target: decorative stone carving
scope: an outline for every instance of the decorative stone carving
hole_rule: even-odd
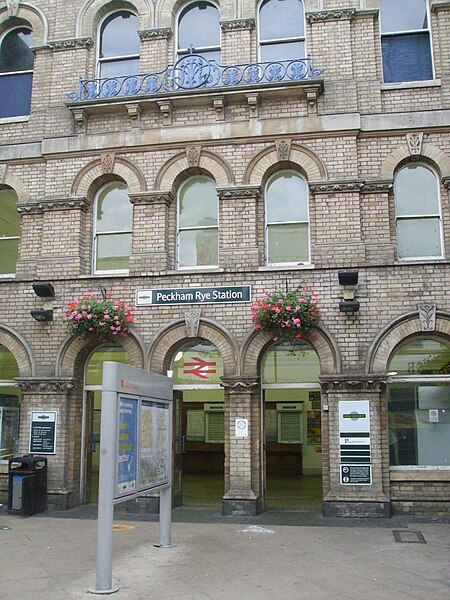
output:
[[[374,375],[361,376],[353,378],[348,376],[332,375],[320,376],[321,387],[323,392],[332,392],[336,391],[353,393],[354,392],[360,393],[361,392],[380,392],[386,383],[386,377]]]
[[[74,119],[75,127],[78,133],[85,133],[87,128],[87,116],[86,111],[82,108],[76,107],[71,109],[71,111]]]
[[[92,37],[84,37],[82,38],[72,38],[60,40],[53,40],[48,42],[48,46],[52,51],[70,50],[78,48],[91,49],[94,44]]]
[[[246,94],[248,104],[249,108],[249,114],[250,118],[257,118],[259,114],[259,109],[258,105],[259,103],[259,94],[257,93],[253,93],[251,94]]]
[[[73,379],[69,379],[35,378],[16,378],[16,381],[22,392],[37,394],[45,394],[52,393],[67,394],[75,388],[75,384]]]
[[[103,153],[100,158],[102,171],[105,174],[112,173],[114,168],[115,158],[115,153]]]
[[[224,31],[247,30],[254,30],[255,26],[255,19],[251,18],[247,19],[241,19],[222,21],[220,23],[221,29]]]
[[[6,173],[7,165],[5,164],[0,164],[0,184],[4,183],[6,177]]]
[[[421,327],[421,330],[425,332],[435,331],[436,311],[436,305],[432,304],[417,305]]]
[[[356,13],[356,9],[350,8],[347,8],[339,10],[319,11],[310,12],[306,14],[306,19],[308,23],[337,20],[349,20],[353,19]]]
[[[248,187],[222,188],[223,189],[218,188],[217,191],[220,200],[224,200],[245,199],[253,198],[258,199],[261,195],[261,188],[248,186]]]
[[[185,319],[186,331],[187,337],[197,337],[200,323],[201,311],[197,309],[193,309],[184,313]]]
[[[10,17],[16,17],[18,16],[19,8],[19,4],[20,4],[19,0],[6,0],[6,6],[9,18]]]
[[[187,146],[186,149],[186,153],[189,166],[190,167],[198,167],[199,165],[201,153],[201,147],[199,146]]]
[[[291,147],[291,139],[284,139],[282,140],[276,140],[275,143],[279,162],[280,161],[288,161],[290,157]]]
[[[22,214],[37,214],[50,211],[63,210],[69,210],[78,209],[86,212],[89,206],[86,198],[82,197],[78,198],[57,198],[45,199],[39,202],[17,204],[17,211]]]
[[[443,184],[446,189],[450,190],[450,177],[444,177],[442,181],[443,181]]]
[[[213,97],[213,107],[216,113],[216,120],[221,121],[225,120],[225,100],[223,96],[219,96],[217,97]]]
[[[251,392],[253,388],[259,385],[259,381],[257,377],[251,376],[229,376],[221,378],[221,385],[225,388],[231,393],[247,393]]]
[[[137,32],[141,40],[167,39],[169,39],[172,37],[173,33],[171,28],[157,28],[153,29],[141,30]]]
[[[129,116],[132,127],[139,127],[140,125],[142,109],[138,103],[130,103],[125,105]]]
[[[152,204],[150,205],[164,204],[168,206],[173,202],[174,198],[173,194],[170,192],[162,192],[148,192],[137,194],[129,194],[130,202],[134,205],[141,205]]]
[[[406,138],[408,146],[409,151],[411,156],[417,156],[421,154],[422,150],[423,132],[418,133],[410,133],[406,134]]]
[[[361,190],[364,193],[390,193],[393,188],[393,181],[365,181]]]
[[[340,192],[360,192],[364,185],[364,181],[329,181],[331,182],[315,183],[310,183],[310,190],[314,193],[318,194],[322,193],[324,194]]]
[[[163,100],[165,101],[158,101],[157,103],[160,109],[160,113],[162,114],[163,121],[163,125],[167,126],[172,124],[172,116],[173,108],[171,102],[167,100]]]

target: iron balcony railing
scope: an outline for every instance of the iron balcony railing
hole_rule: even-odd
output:
[[[319,78],[324,71],[320,69],[313,69],[310,57],[292,60],[231,65],[224,66],[208,60],[199,55],[189,54],[161,72],[126,76],[92,79],[80,79],[78,91],[67,94],[72,101],[83,101],[104,98],[119,98],[171,93],[189,90],[212,89],[223,89],[241,86],[249,86],[261,84],[276,84],[282,82],[294,82]]]

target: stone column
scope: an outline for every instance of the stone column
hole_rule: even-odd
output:
[[[223,515],[256,515],[261,509],[261,471],[260,467],[261,439],[261,404],[258,394],[259,387],[256,377],[222,377],[222,384],[225,389],[225,494],[223,500]],[[248,437],[236,437],[236,422],[239,418],[248,421]]]
[[[130,195],[130,200],[134,206],[133,215],[133,225],[132,254],[130,258],[130,275],[148,275],[166,271],[173,267],[169,254],[169,233],[171,229],[169,221],[169,210],[173,200],[173,195],[169,192],[152,192]]]
[[[20,407],[20,454],[24,455],[29,453],[30,443],[30,431],[32,411],[56,411],[56,422],[55,443],[56,453],[47,455],[48,479],[47,486],[49,507],[57,509],[67,509],[79,504],[79,493],[81,444],[82,402],[75,403],[73,395],[75,386],[74,379],[68,378],[29,377],[16,379],[22,391],[22,395]]]
[[[260,265],[258,243],[258,231],[257,204],[262,192],[259,187],[247,187],[217,189],[220,203],[219,213],[220,233],[220,258],[221,266],[232,269],[249,268],[256,268]]]
[[[320,377],[322,389],[322,446],[323,458],[324,516],[366,517],[385,517],[390,515],[389,463],[388,422],[385,394],[386,378],[382,376],[358,375],[353,376],[339,375],[325,375]],[[370,424],[370,461],[372,473],[371,485],[355,485],[341,484],[340,476],[341,462],[341,445],[339,425],[339,401],[360,401],[365,400],[369,401]]]

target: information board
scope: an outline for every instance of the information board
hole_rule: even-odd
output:
[[[341,477],[341,484],[346,485],[371,485],[371,465],[341,465],[340,473]]]
[[[140,475],[139,484],[139,489],[147,489],[167,483],[169,483],[169,463],[171,459],[166,442],[169,436],[170,421],[169,418],[169,405],[166,403],[143,399],[141,403],[140,424],[140,455],[139,460],[140,467],[139,471]]]
[[[43,412],[32,411],[29,452],[39,454],[55,454],[56,450],[56,429],[57,415],[56,411],[41,411]]]
[[[340,456],[340,481],[341,485],[371,485],[372,481],[371,474],[371,450],[370,427],[370,408],[369,401],[365,400],[357,400],[353,401],[339,401],[339,434]]]
[[[116,494],[118,496],[126,495],[137,489],[137,451],[138,447],[137,430],[139,402],[139,398],[128,397],[120,395],[119,398],[119,416],[118,439],[117,450],[118,454],[117,459],[118,471],[117,475]]]

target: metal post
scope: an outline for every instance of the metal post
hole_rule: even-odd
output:
[[[117,393],[103,391],[102,396],[102,412],[100,441],[100,471],[98,504],[97,537],[96,582],[96,587],[86,590],[93,594],[111,594],[118,591],[120,587],[112,587],[112,555],[114,504],[114,491],[116,467],[114,454],[116,431],[116,411],[107,410],[107,406],[117,403]]]
[[[175,547],[176,545],[171,543],[171,531],[172,489],[171,485],[160,489],[160,516],[159,520],[160,526],[160,540],[159,544],[155,544],[156,547],[167,548]]]

